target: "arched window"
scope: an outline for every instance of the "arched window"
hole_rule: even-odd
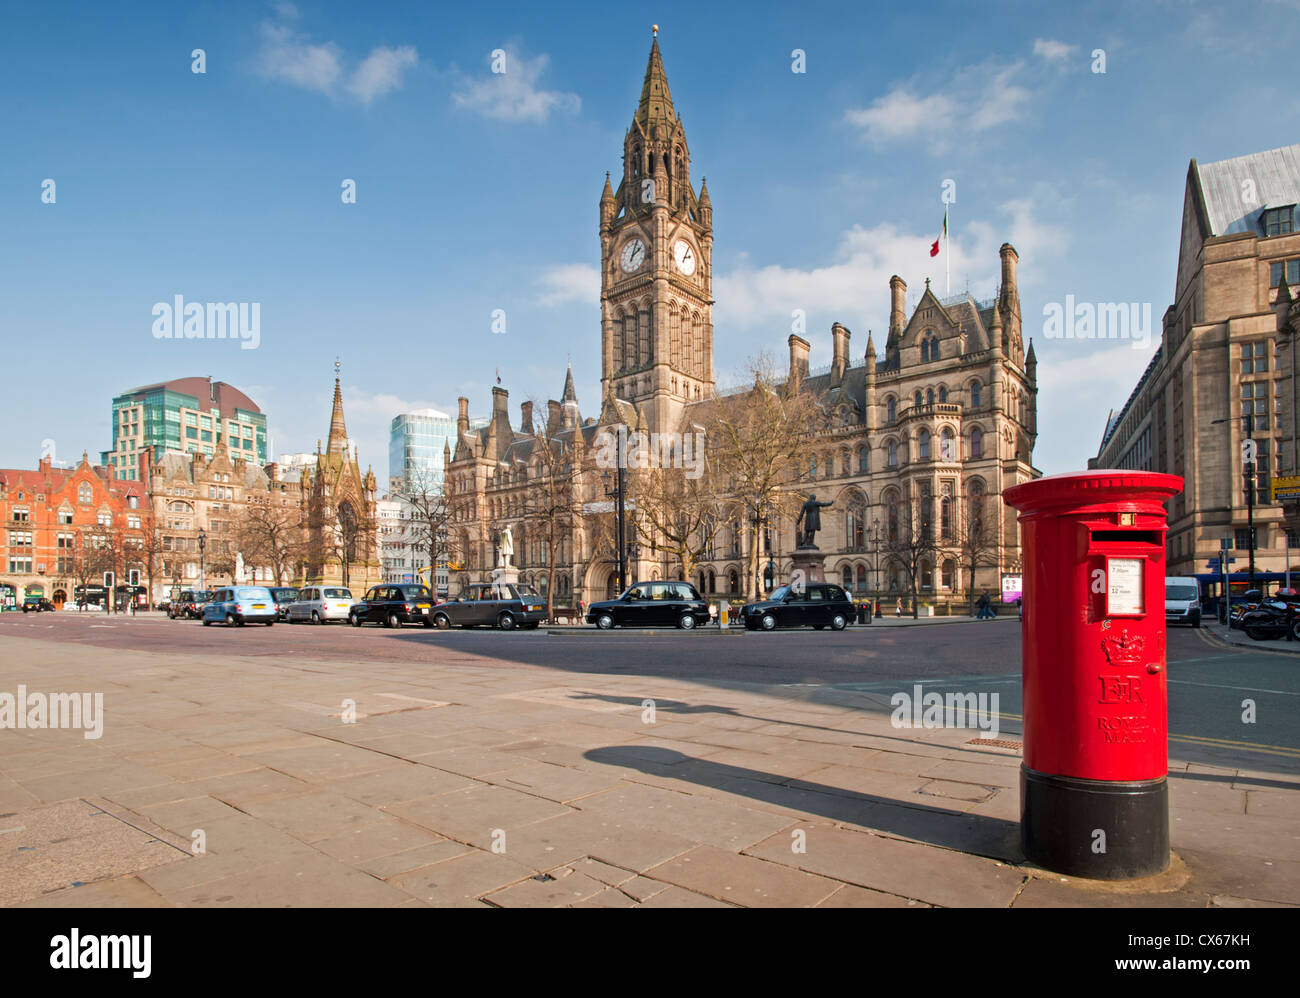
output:
[[[809,458],[809,477],[815,479],[817,476],[817,460],[815,455]]]
[[[864,549],[867,511],[865,500],[860,494],[855,494],[851,499],[846,514],[846,542],[848,547],[852,549]]]
[[[834,455],[829,453],[826,457],[826,464],[825,477],[834,477]]]
[[[737,572],[734,569],[729,571],[728,578],[729,592],[734,594],[740,592],[738,576]]]
[[[887,399],[887,420],[892,423],[897,420],[897,400],[892,396]]]
[[[90,484],[83,482],[78,489],[78,502],[84,504],[90,504],[93,500],[93,490]]]
[[[858,472],[865,473],[869,471],[869,447],[863,446],[858,449]]]
[[[948,399],[948,394],[946,386],[940,386],[938,394],[938,401],[942,404],[947,403]]]
[[[923,395],[922,391],[918,389],[914,395],[914,405],[918,408],[922,406],[923,402]]]
[[[947,559],[943,562],[942,569],[942,586],[947,589],[952,590],[954,586],[956,575],[956,565],[954,559]]]
[[[933,589],[933,565],[928,559],[921,561],[920,570],[921,589],[925,590],[929,590]]]
[[[887,538],[890,543],[897,543],[898,539],[898,506],[897,497],[891,494],[887,504]]]
[[[843,569],[842,575],[843,585],[846,590],[852,590],[854,583],[854,570],[852,566],[848,566]]]
[[[930,447],[931,435],[929,431],[923,428],[920,432],[918,438],[918,458],[922,461],[930,460]]]
[[[970,392],[971,396],[971,408],[979,408],[981,405],[981,395],[982,385],[978,380],[972,383]]]
[[[956,449],[953,432],[950,428],[945,427],[941,430],[940,449],[940,459],[944,461],[955,461],[959,459]]]
[[[940,523],[941,537],[949,540],[952,536],[951,507],[951,501],[949,497],[945,496],[940,501]]]
[[[714,571],[710,570],[708,574],[708,593],[713,594],[717,593],[716,584],[716,574]]]
[[[896,442],[891,440],[888,444],[888,457],[887,459],[888,467],[892,468],[897,467],[897,446]]]
[[[970,449],[972,458],[983,458],[983,432],[977,427],[972,429],[970,437]]]
[[[926,395],[926,401],[927,405],[933,405],[935,401],[935,394],[933,389],[928,389]]]

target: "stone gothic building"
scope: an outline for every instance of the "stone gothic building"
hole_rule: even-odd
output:
[[[680,115],[675,111],[656,37],[652,45],[639,103],[624,140],[622,172],[616,188],[607,177],[600,199],[602,400],[598,417],[582,417],[570,370],[559,400],[550,401],[544,417],[524,402],[518,431],[510,423],[507,390],[495,387],[489,425],[471,430],[466,398],[459,399],[457,442],[444,456],[454,517],[450,537],[461,568],[452,585],[489,578],[499,531],[510,526],[522,579],[544,592],[551,533],[556,532],[556,597],[590,601],[611,595],[616,576],[608,483],[592,473],[575,480],[573,469],[589,468],[599,433],[619,423],[649,432],[674,432],[694,405],[714,397],[712,204],[706,184],[691,185],[689,148]],[[906,285],[900,277],[890,279],[890,323],[883,358],[870,335],[855,365],[848,328],[832,326],[833,358],[827,371],[809,371],[809,342],[789,337],[789,377],[824,400],[825,425],[807,440],[807,489],[832,502],[817,538],[828,576],[860,594],[909,590],[909,570],[887,551],[891,539],[908,534],[902,518],[923,519],[936,540],[917,571],[921,597],[943,601],[987,588],[996,594],[1002,573],[1019,569],[1019,536],[1014,513],[1003,510],[1000,493],[1037,475],[1031,457],[1036,434],[1036,365],[1033,348],[1023,343],[1015,248],[1005,243],[1000,250],[1001,282],[995,299],[979,303],[967,294],[941,301],[927,286],[910,316],[906,313]],[[738,523],[720,531],[692,581],[706,594],[752,594],[760,581],[748,579],[748,525]],[[780,580],[788,577],[795,540],[793,523],[771,523],[758,562]],[[629,579],[676,578],[673,559],[633,546]],[[979,519],[983,543],[970,544],[970,524]],[[544,487],[558,475],[571,485],[564,490]],[[961,567],[976,563],[974,586]],[[550,510],[540,531],[538,510]]]
[[[147,451],[141,458],[141,480],[146,484],[159,537],[153,585],[153,599],[162,599],[174,588],[197,588],[201,581],[209,587],[237,582],[274,584],[274,577],[266,566],[245,563],[238,549],[239,523],[251,503],[277,510],[301,524],[304,557],[295,576],[284,580],[286,584],[347,584],[358,597],[381,579],[375,523],[376,481],[371,470],[362,475],[355,455],[349,451],[339,382],[336,378],[329,436],[323,451],[319,442],[314,464],[284,469],[273,463],[264,467],[234,454],[224,441],[212,456],[167,452],[155,464]],[[200,530],[206,542],[200,559]]]

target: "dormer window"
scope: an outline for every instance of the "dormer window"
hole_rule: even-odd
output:
[[[1263,232],[1266,237],[1270,237],[1292,233],[1294,229],[1293,223],[1296,206],[1294,204],[1265,210],[1262,219]]]

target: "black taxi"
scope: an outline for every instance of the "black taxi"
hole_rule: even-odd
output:
[[[398,628],[405,624],[422,624],[427,627],[433,626],[428,613],[435,602],[428,588],[423,584],[382,584],[369,589],[363,599],[353,605],[349,611],[349,622],[355,627],[360,627],[364,623],[378,623],[391,628]]]
[[[747,604],[741,608],[741,619],[747,629],[768,631],[780,628],[803,627],[811,626],[816,629],[830,628],[837,631],[843,630],[854,617],[854,606],[847,592],[840,586],[829,583],[809,583],[802,586],[786,585],[775,589],[766,600]]]

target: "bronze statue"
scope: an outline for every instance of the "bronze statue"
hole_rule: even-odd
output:
[[[796,524],[796,533],[797,547],[815,547],[814,540],[816,531],[821,530],[820,509],[832,506],[833,502],[818,502],[814,493],[810,493],[808,500],[802,505]],[[801,534],[799,529],[802,522],[804,529]]]

